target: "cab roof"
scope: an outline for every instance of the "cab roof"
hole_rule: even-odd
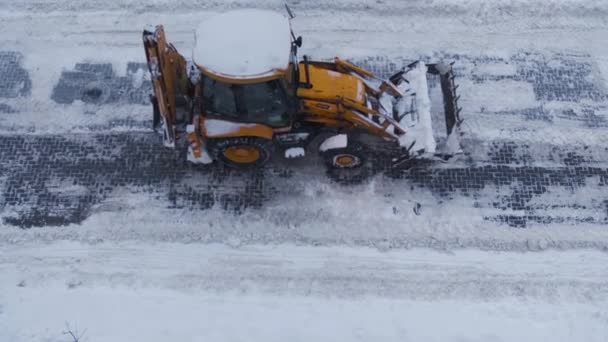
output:
[[[213,78],[240,83],[254,81],[267,80],[282,77],[287,70],[290,61],[291,45],[291,29],[289,19],[277,12],[253,9],[243,9],[226,12],[212,17],[202,23],[196,31],[196,42],[193,54],[193,62],[198,65],[202,72]]]

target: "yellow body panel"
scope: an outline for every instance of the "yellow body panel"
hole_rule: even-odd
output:
[[[302,100],[302,109],[307,113],[319,116],[328,116],[335,115],[338,111],[338,105],[331,103],[312,100]]]
[[[339,98],[346,98],[359,103],[365,103],[365,87],[363,82],[355,76],[319,67],[312,64],[308,65],[309,83],[313,86],[310,88],[298,88],[296,96],[302,98],[331,101],[335,101]],[[306,68],[304,63],[299,63],[299,78],[301,82],[306,82],[307,78],[306,73]]]

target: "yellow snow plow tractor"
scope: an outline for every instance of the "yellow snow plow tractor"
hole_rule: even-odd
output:
[[[143,39],[153,86],[154,128],[162,132],[165,147],[176,148],[176,141],[186,141],[187,159],[193,163],[207,164],[216,161],[233,168],[258,168],[279,152],[286,158],[298,158],[316,149],[330,169],[355,170],[370,160],[370,156],[386,155],[394,167],[419,159],[446,160],[460,152],[460,115],[451,65],[414,62],[387,79],[380,79],[371,72],[340,58],[329,61],[314,61],[305,56],[298,58],[298,49],[302,44],[302,38],[294,35],[288,18],[276,12],[248,9],[227,12],[208,19],[196,31],[196,42],[191,58],[185,58],[166,39],[162,25],[143,30]],[[428,81],[432,77],[436,78],[435,89],[442,93],[438,108],[433,108]]]

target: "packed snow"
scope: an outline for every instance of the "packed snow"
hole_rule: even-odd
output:
[[[304,148],[300,147],[293,147],[285,150],[285,157],[289,159],[292,158],[297,158],[305,156],[305,152]]]
[[[504,111],[512,111],[529,109],[538,105],[532,84],[527,82],[510,80],[503,80],[490,83],[476,83],[466,80],[459,80],[459,94],[462,94],[460,104],[470,112],[480,113],[489,112],[494,113]]]
[[[194,62],[213,73],[236,78],[254,78],[272,75],[278,71],[283,73],[287,68],[290,59],[291,35],[289,20],[278,12],[248,9],[227,12],[205,20],[196,31],[196,42],[193,55]]]
[[[569,339],[604,342],[608,335],[608,278],[608,265],[606,253],[591,251],[528,253],[490,253],[479,251],[458,251],[454,253],[420,250],[381,252],[367,248],[319,247],[285,245],[232,248],[228,246],[160,243],[147,245],[125,241],[120,243],[83,244],[67,242],[55,242],[43,245],[28,243],[0,247],[0,340],[17,342],[66,341],[66,323],[88,341],[165,341],[169,340],[330,341],[461,341],[465,340],[532,341]]]
[[[348,143],[348,138],[346,134],[340,134],[333,136],[326,139],[323,142],[319,147],[319,151],[324,152],[325,152],[332,149],[338,149],[347,147]]]
[[[212,164],[213,160],[206,149],[203,141],[203,145],[199,147],[200,152],[200,156],[197,157],[194,152],[194,148],[196,145],[189,144],[187,151],[187,161],[197,164]],[[190,134],[195,132],[195,125],[187,125],[186,130],[186,134]]]
[[[421,151],[425,154],[434,154],[436,150],[436,143],[433,130],[431,112],[431,102],[429,96],[429,88],[427,82],[427,66],[423,63],[417,63],[414,67],[407,72],[403,77],[409,81],[402,83],[402,92],[406,94],[406,86],[410,93],[414,93],[415,111],[403,118],[401,124],[408,129],[405,135],[401,136],[399,140],[400,145],[407,148],[413,153]],[[409,108],[406,104],[397,105],[400,110],[400,115],[403,115]],[[405,96],[399,101],[406,102],[411,100],[410,96]]]
[[[243,128],[253,127],[256,125],[254,124],[240,123],[236,122],[232,122],[224,120],[211,119],[207,119],[202,122],[207,136],[219,136],[228,134],[232,134]]]

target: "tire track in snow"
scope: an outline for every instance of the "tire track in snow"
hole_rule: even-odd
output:
[[[191,293],[207,292],[218,293],[254,293],[341,298],[357,298],[369,296],[415,300],[435,301],[452,299],[482,301],[493,301],[513,297],[523,300],[540,300],[557,302],[598,303],[608,301],[607,254],[593,251],[576,251],[516,254],[510,253],[488,253],[477,251],[458,251],[451,253],[419,250],[380,252],[372,249],[339,247],[253,246],[237,248],[211,244],[203,248],[196,244],[158,244],[153,247],[132,243],[82,245],[68,242],[56,242],[44,246],[27,244],[2,248],[5,252],[0,258],[0,266],[4,275],[0,285],[6,287],[20,285],[29,288],[40,288],[59,285],[68,288],[116,287],[169,289]]]

